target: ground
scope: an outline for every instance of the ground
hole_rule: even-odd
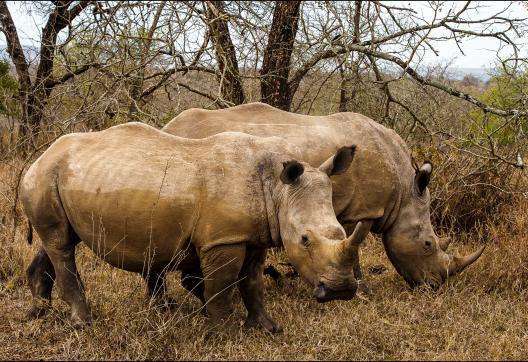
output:
[[[84,247],[78,249],[78,260],[90,303],[97,317],[93,325],[77,331],[69,325],[67,305],[54,296],[54,312],[43,319],[27,321],[24,315],[30,305],[30,293],[22,277],[13,279],[0,290],[0,359],[275,359],[525,359],[528,355],[528,315],[526,291],[513,292],[483,281],[482,275],[499,249],[499,245],[490,245],[481,259],[438,291],[410,290],[388,262],[379,239],[370,238],[362,250],[363,266],[385,265],[387,271],[377,274],[366,272],[372,295],[347,301],[335,301],[320,305],[312,298],[308,287],[296,277],[289,277],[281,287],[270,279],[266,279],[266,301],[270,314],[284,326],[284,333],[273,336],[262,330],[248,330],[242,327],[226,332],[210,332],[205,319],[197,310],[201,305],[181,288],[176,273],[169,280],[170,293],[181,305],[173,312],[149,306],[145,296],[145,286],[139,276],[108,266]],[[232,319],[241,324],[245,314],[239,295],[235,292],[236,311]],[[22,244],[19,240],[26,266],[36,249]],[[275,262],[284,259],[282,252],[274,252],[270,259]],[[451,248],[469,251],[469,246],[455,245]]]

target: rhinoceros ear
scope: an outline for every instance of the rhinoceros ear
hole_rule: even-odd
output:
[[[304,170],[304,166],[296,160],[288,161],[283,163],[283,171],[281,172],[280,179],[283,183],[288,184],[292,184],[303,174]]]
[[[424,195],[423,194],[426,188],[429,183],[433,169],[433,164],[429,161],[425,161],[423,165],[418,169],[416,171],[415,180],[415,184],[420,195]]]
[[[351,164],[355,154],[356,144],[351,146],[345,146],[340,148],[337,153],[324,162],[319,168],[320,171],[327,173],[328,176],[332,176],[341,174],[345,172]]]

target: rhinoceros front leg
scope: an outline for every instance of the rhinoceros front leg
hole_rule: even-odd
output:
[[[262,326],[272,333],[277,333],[282,331],[282,327],[273,320],[266,312],[263,299],[264,288],[263,277],[264,265],[267,249],[256,249],[248,248],[244,264],[240,276],[241,279],[238,285],[240,291],[248,314],[245,324],[248,327]]]
[[[29,287],[31,291],[33,300],[32,302],[32,306],[28,313],[28,318],[38,318],[45,315],[51,306],[51,295],[55,277],[55,270],[51,261],[45,250],[41,247],[28,268],[26,273]]]
[[[232,289],[237,280],[244,261],[246,248],[245,244],[240,243],[232,245],[222,245],[214,247],[204,252],[200,250],[200,263],[204,278],[204,295],[206,303],[206,309],[210,319],[210,323],[214,326],[224,323],[232,312],[232,300],[231,295]]]

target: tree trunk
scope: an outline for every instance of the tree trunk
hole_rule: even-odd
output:
[[[223,1],[206,1],[206,14],[210,36],[215,50],[215,54],[219,69],[217,76],[220,86],[220,90],[222,99],[221,106],[227,103],[230,105],[236,105],[244,103],[245,99],[234,46],[231,39],[228,26],[227,15],[224,10],[224,5]]]
[[[261,92],[262,102],[269,104],[283,110],[289,110],[293,96],[289,81],[291,57],[299,19],[301,1],[277,1],[275,7],[272,23],[264,56],[261,72]]]

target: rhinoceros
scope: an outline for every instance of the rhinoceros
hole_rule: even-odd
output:
[[[182,270],[183,285],[204,299],[211,323],[218,324],[231,312],[230,287],[237,283],[248,313],[246,326],[262,326],[273,332],[281,331],[281,326],[271,319],[264,309],[262,271],[267,248],[283,245],[291,261],[300,273],[314,287],[313,294],[321,302],[336,299],[351,299],[356,292],[357,282],[352,275],[352,266],[364,228],[360,228],[349,238],[335,217],[332,202],[330,177],[345,173],[354,158],[355,145],[344,146],[315,168],[306,163],[294,160],[292,155],[302,153],[282,138],[262,138],[231,131],[196,141],[173,136],[141,123],[129,123],[93,133],[78,133],[62,136],[34,162],[25,175],[21,185],[21,197],[28,219],[42,240],[42,247],[28,269],[28,278],[33,297],[32,315],[42,315],[50,304],[53,282],[57,283],[59,294],[71,307],[71,319],[77,325],[89,324],[91,316],[74,258],[76,244],[82,241],[97,255],[113,266],[140,274],[146,279],[149,293],[155,297],[165,293],[165,275],[167,271]],[[204,284],[185,278],[203,273]]]
[[[219,110],[189,109],[182,112],[164,127],[163,131],[175,135],[191,138],[201,138],[225,131],[237,131],[259,136],[279,136],[298,146],[300,153],[294,156],[313,164],[320,162],[344,145],[353,143],[359,146],[352,169],[333,179],[333,204],[338,219],[350,235],[360,220],[373,232],[381,234],[386,253],[397,271],[412,287],[425,284],[435,289],[441,285],[447,277],[461,271],[480,257],[485,247],[481,247],[473,253],[464,257],[455,257],[446,253],[450,239],[437,237],[430,222],[430,195],[427,187],[434,167],[427,161],[420,167],[413,167],[408,147],[397,133],[358,113],[346,112],[323,116],[300,115],[280,110],[263,103],[252,103]],[[354,269],[356,279],[362,280],[362,273],[357,260]]]

